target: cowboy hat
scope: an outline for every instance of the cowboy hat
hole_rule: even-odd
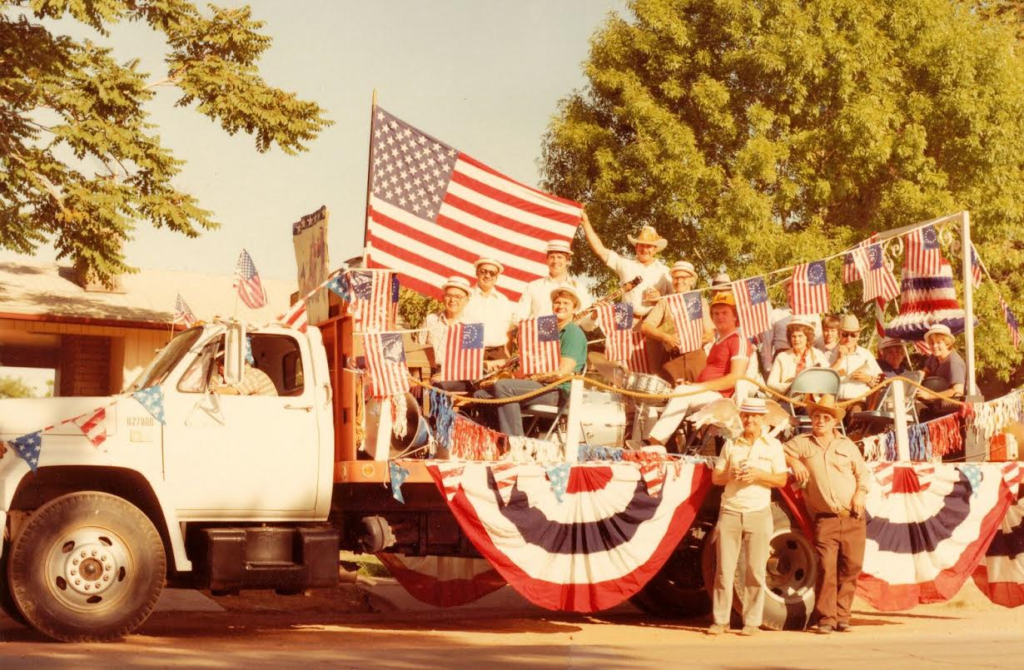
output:
[[[839,328],[841,332],[854,332],[859,334],[860,330],[860,326],[859,321],[855,315],[851,314],[845,314],[841,319]]]
[[[824,412],[829,414],[839,422],[845,417],[845,410],[836,405],[834,396],[830,394],[824,394],[815,402],[810,400],[806,402],[807,410],[809,416],[813,416],[817,412]]]
[[[627,239],[634,245],[640,244],[651,245],[655,247],[657,252],[662,251],[667,245],[668,241],[660,236],[652,226],[643,226],[639,235],[635,237],[627,235]]]

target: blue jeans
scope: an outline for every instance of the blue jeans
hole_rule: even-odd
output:
[[[479,398],[511,398],[541,388],[544,384],[531,380],[504,379],[498,381],[494,384],[492,392],[483,390],[477,391],[474,395]],[[500,432],[512,436],[524,436],[520,403],[511,402],[496,406]],[[561,392],[556,388],[521,403],[526,406],[537,404],[558,405],[561,401]]]

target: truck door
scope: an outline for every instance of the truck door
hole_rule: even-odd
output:
[[[232,356],[235,347],[229,345],[230,337],[221,335],[208,343],[175,384],[165,384],[164,462],[166,482],[173,492],[182,518],[301,518],[310,516],[317,502],[320,462],[318,412],[315,404],[316,386],[303,373],[312,368],[307,349],[292,335],[253,333],[247,337],[251,354],[242,368],[239,384],[224,384],[224,359]]]

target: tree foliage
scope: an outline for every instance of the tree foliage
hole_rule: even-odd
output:
[[[0,376],[0,398],[28,398],[37,397],[32,387],[28,386],[20,377]]]
[[[828,256],[874,233],[966,209],[972,214],[974,242],[1003,293],[1021,314],[1021,303],[1014,301],[1024,283],[1024,127],[1024,68],[1013,24],[949,0],[631,0],[629,17],[612,15],[593,37],[585,70],[587,85],[564,99],[544,141],[542,168],[546,188],[582,201],[607,245],[627,249],[626,236],[649,223],[670,240],[667,256],[692,260],[706,277],[726,268],[736,279]],[[1011,348],[991,282],[985,282],[978,297],[980,323],[978,361],[993,379],[1009,380],[1021,358]],[[859,284],[844,290],[838,281],[839,261],[829,264],[835,305],[868,314],[858,295]],[[596,272],[599,264],[589,254],[578,254],[579,269]]]
[[[319,105],[267,84],[258,73],[257,62],[272,43],[246,6],[229,10],[212,6],[206,14],[186,0],[0,0],[0,246],[28,254],[41,243],[52,242],[60,255],[81,262],[101,279],[130,270],[120,250],[139,221],[194,237],[218,225],[193,196],[176,188],[172,181],[184,166],[160,141],[156,127],[147,121],[146,105],[159,85],[175,86],[180,92],[177,106],[192,106],[232,135],[241,131],[253,136],[258,152],[276,146],[289,155],[301,151],[329,123]],[[110,26],[123,22],[144,22],[167,42],[167,77],[153,82],[135,60],[116,62],[110,49],[91,39],[75,40],[50,29],[64,21],[78,21],[94,29],[100,41]]]

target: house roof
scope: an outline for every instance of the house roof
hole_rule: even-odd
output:
[[[262,279],[263,284],[269,304],[255,311],[237,299],[237,291],[232,287],[233,276],[142,269],[137,274],[122,275],[123,292],[88,292],[75,282],[72,266],[49,262],[14,262],[0,262],[0,316],[24,316],[54,319],[117,321],[136,323],[168,324],[173,320],[176,297],[179,292],[198,319],[208,320],[215,316],[234,317],[253,323],[268,323],[288,308],[291,294],[296,291],[297,281]]]

